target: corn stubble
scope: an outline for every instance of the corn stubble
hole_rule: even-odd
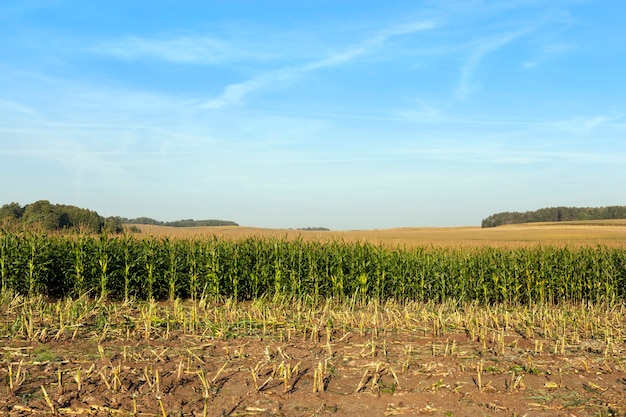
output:
[[[109,302],[87,298],[55,300],[4,293],[0,303],[0,312],[8,324],[0,330],[0,337],[19,346],[3,350],[7,360],[0,370],[0,377],[6,381],[6,394],[16,402],[14,410],[29,408],[28,396],[43,397],[45,408],[31,410],[51,414],[77,414],[81,408],[68,408],[68,398],[83,405],[85,412],[98,407],[106,413],[114,406],[125,410],[123,415],[172,415],[176,392],[190,391],[195,401],[186,406],[205,416],[223,394],[245,384],[247,392],[240,405],[232,405],[242,413],[255,404],[253,399],[269,395],[375,395],[418,392],[461,393],[469,398],[491,392],[515,393],[525,391],[529,378],[542,377],[539,387],[551,393],[573,392],[573,387],[563,383],[563,375],[596,375],[598,371],[625,373],[626,306],[601,303],[535,304],[531,306],[483,305],[476,302],[363,301],[330,299],[320,304],[309,300],[260,298],[253,301],[217,300],[206,298],[175,302]],[[19,341],[32,341],[41,347],[53,342],[84,343],[85,352],[35,352]],[[605,397],[611,388],[594,378],[579,387],[591,397]],[[95,387],[117,401],[105,405],[93,402]],[[550,364],[556,355],[573,358],[555,370]],[[58,332],[70,319],[77,331]],[[44,366],[50,374],[34,374]],[[441,367],[451,360],[457,368]],[[194,314],[181,314],[194,309]]]

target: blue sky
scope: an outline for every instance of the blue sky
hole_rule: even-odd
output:
[[[146,216],[162,220],[219,218],[257,227],[296,227],[323,226],[335,229],[475,225],[494,212],[535,210],[542,207],[626,205],[626,28],[626,3],[620,0],[442,0],[436,1],[310,0],[104,1],[6,0],[0,6],[0,204],[16,201],[23,205],[41,199],[89,208],[103,215]]]

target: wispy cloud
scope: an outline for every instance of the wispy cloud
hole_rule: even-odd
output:
[[[226,86],[220,95],[206,102],[202,107],[208,109],[216,109],[241,102],[245,96],[252,92],[266,88],[272,85],[286,82],[297,78],[309,72],[342,65],[355,59],[369,52],[383,44],[393,37],[407,35],[434,28],[435,24],[431,22],[417,22],[412,24],[401,25],[382,31],[360,43],[354,45],[340,52],[334,53],[322,58],[301,65],[267,71],[240,83],[236,83]]]
[[[444,110],[439,106],[428,103],[423,100],[410,100],[414,102],[414,104],[411,108],[403,109],[396,112],[397,116],[397,120],[418,123],[434,124],[447,123],[451,120],[450,116],[446,114]]]
[[[543,46],[530,58],[522,64],[522,69],[528,70],[536,68],[550,61],[552,61],[570,52],[575,49],[575,45],[563,43],[551,43]]]
[[[455,142],[455,144],[443,147],[437,146],[416,148],[411,146],[400,151],[403,156],[409,158],[417,157],[425,159],[477,164],[516,165],[531,165],[547,163],[551,164],[579,162],[584,163],[611,164],[620,163],[626,155],[622,152],[616,152],[608,153],[602,150],[589,152],[566,150],[546,150],[524,149],[517,147],[505,146],[496,143],[470,147]]]
[[[574,133],[579,136],[587,136],[595,129],[604,125],[612,125],[624,119],[624,116],[620,115],[598,115],[600,116],[586,117],[577,117],[563,121],[555,122],[554,126],[563,130]]]
[[[527,35],[536,30],[536,26],[531,26],[513,32],[505,33],[492,37],[480,40],[471,44],[470,47],[471,51],[462,64],[460,70],[460,78],[455,93],[456,98],[460,100],[466,99],[473,90],[474,77],[480,66],[482,61],[489,55],[504,47],[514,41],[522,37]]]
[[[20,113],[20,114],[32,116],[37,114],[37,111],[31,107],[27,106],[15,101],[2,99],[0,97],[0,109],[3,109],[4,111]]]
[[[124,166],[124,162],[120,158],[124,156],[120,149],[115,146],[104,149],[97,149],[78,139],[67,139],[59,137],[58,132],[45,136],[28,136],[29,140],[16,143],[0,152],[4,156],[27,162],[34,170],[36,165],[50,166],[56,168],[62,167],[62,171],[55,169],[42,179],[42,184],[59,175],[62,172],[67,172],[71,179],[71,186],[75,192],[80,193],[87,183],[93,185],[112,180],[120,183],[127,183],[132,180],[129,170]]]
[[[268,86],[291,80],[298,76],[302,71],[295,68],[293,69],[285,69],[277,70],[261,74],[243,82],[231,84],[225,87],[220,95],[204,103],[200,108],[207,109],[217,109],[242,102],[243,98],[252,92],[265,88]]]
[[[408,35],[435,28],[435,22],[425,21],[427,22],[417,22],[395,26],[382,31],[367,39],[361,43],[354,45],[339,53],[334,54],[319,60],[303,65],[300,69],[304,71],[308,71],[340,65],[356,58],[361,55],[365,54],[383,44],[393,37]]]
[[[238,48],[225,41],[211,37],[205,36],[201,37],[187,36],[160,39],[135,36],[131,36],[119,39],[101,42],[91,47],[90,52],[127,60],[150,59],[167,62],[185,64],[216,64],[235,60],[267,57],[264,53],[252,48]]]

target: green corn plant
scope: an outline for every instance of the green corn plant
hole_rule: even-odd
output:
[[[86,291],[85,272],[86,274],[86,259],[87,255],[86,250],[86,236],[79,236],[79,237],[71,241],[71,246],[73,257],[73,272],[74,286],[73,284],[75,295],[78,297],[82,296]]]
[[[178,243],[170,239],[166,238],[163,242],[167,256],[167,269],[165,272],[166,279],[168,287],[168,299],[173,302],[176,297],[176,293],[179,271],[178,273],[179,267]]]
[[[365,273],[361,273],[358,277],[359,290],[359,294],[361,298],[361,300],[365,301],[367,296],[368,286],[368,277]]]
[[[12,290],[16,290],[13,284],[13,278],[15,271],[15,263],[18,258],[19,250],[19,244],[20,240],[14,234],[6,232],[0,230],[0,293],[5,294]]]
[[[27,249],[28,253],[26,262],[27,268],[27,286],[28,290],[27,293],[29,297],[33,297],[41,292],[46,291],[45,274],[48,268],[50,261],[47,256],[49,251],[49,241],[47,235],[35,235],[31,234],[27,236]]]
[[[154,238],[151,238],[143,240],[143,256],[144,266],[146,273],[146,296],[147,300],[154,300],[154,286],[156,278],[158,264],[157,259],[158,254],[157,251],[158,249],[156,240]]]
[[[220,275],[223,274],[221,258],[224,249],[217,239],[205,242],[202,256],[204,260],[205,282],[203,287],[208,290],[208,294],[214,297],[219,297],[222,291],[221,284]]]
[[[9,290],[8,279],[8,270],[10,261],[9,254],[10,240],[9,235],[3,232],[0,232],[0,290],[3,295]]]
[[[131,288],[131,281],[133,277],[133,268],[136,264],[136,260],[134,257],[134,253],[133,249],[135,246],[134,244],[135,242],[131,236],[127,235],[120,241],[118,240],[119,244],[123,246],[122,255],[122,261],[123,259],[122,267],[122,271],[121,275],[123,279],[124,297],[124,301],[127,302],[130,300]]]
[[[110,258],[109,251],[110,242],[109,237],[103,234],[100,238],[99,243],[97,249],[97,263],[99,271],[100,295],[100,300],[106,299],[107,295],[108,271]]]
[[[189,284],[189,295],[194,302],[197,298],[198,294],[198,280],[200,272],[200,266],[199,262],[200,250],[199,241],[191,241],[187,249],[187,257]]]
[[[241,300],[276,296],[298,298],[314,301],[330,297],[338,300],[357,299],[363,302],[395,300],[399,301],[442,302],[453,300],[486,304],[532,304],[573,302],[620,302],[626,298],[626,250],[622,248],[578,248],[542,247],[507,249],[489,247],[467,250],[431,247],[405,248],[389,248],[362,243],[289,241],[285,239],[251,238],[231,240],[214,237],[184,241],[152,238],[136,239],[131,236],[120,238],[77,236],[48,236],[40,234],[10,235],[3,232],[0,236],[0,291],[11,290],[28,295],[82,296],[93,292],[101,298],[118,297],[128,301],[131,296],[150,299],[189,297],[195,300],[203,295]]]

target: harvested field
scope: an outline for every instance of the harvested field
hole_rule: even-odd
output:
[[[142,231],[141,235],[180,237],[214,236],[238,239],[253,236],[326,241],[366,242],[394,246],[412,247],[421,246],[464,246],[519,247],[538,245],[551,245],[590,246],[603,245],[621,247],[626,247],[626,220],[606,220],[599,221],[552,223],[539,223],[503,226],[492,228],[466,227],[426,228],[402,228],[371,230],[327,231],[310,231],[287,229],[271,229],[247,227],[202,227],[180,228],[162,226],[136,225]]]
[[[319,306],[288,300],[258,300],[249,304],[230,302],[103,304],[84,299],[54,303],[16,298],[2,302],[2,365],[0,376],[6,383],[0,405],[0,415],[235,416],[381,416],[404,415],[463,416],[626,416],[625,308],[608,308],[604,305],[512,308],[502,306],[482,307],[470,304],[336,304],[331,301]]]

